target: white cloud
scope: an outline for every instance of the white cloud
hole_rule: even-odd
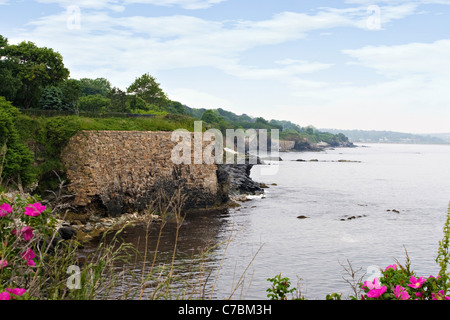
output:
[[[407,77],[417,75],[422,75],[431,79],[436,79],[447,78],[450,73],[450,39],[446,39],[430,43],[412,43],[404,45],[384,46],[368,46],[360,49],[352,50],[343,50],[344,53],[358,61],[354,63],[373,69],[378,73],[390,77]]]
[[[249,79],[258,80],[269,79],[287,82],[287,80],[293,80],[290,78],[300,75],[309,74],[328,69],[333,65],[316,62],[309,62],[300,60],[288,59],[287,59],[274,62],[284,67],[272,68],[266,68],[250,67],[237,64],[232,64],[222,67],[222,70],[239,78],[244,79]]]
[[[396,5],[390,1],[388,5],[380,6],[369,3],[357,7],[343,8],[320,8],[323,10],[336,15],[344,17],[350,22],[352,26],[363,29],[372,29],[376,30],[380,29],[384,29],[386,25],[395,20],[398,20],[417,13],[418,3],[414,2],[401,3]]]
[[[70,6],[76,6],[82,8],[95,9],[116,8],[121,5],[120,4],[119,0],[36,0],[37,2],[44,3],[52,3],[57,4],[65,8],[69,7]]]
[[[160,69],[179,67],[210,66],[228,70],[235,74],[250,77],[271,73],[290,74],[310,72],[327,68],[324,64],[308,64],[284,66],[277,71],[272,69],[259,70],[252,67],[239,67],[239,55],[245,51],[259,46],[280,44],[305,38],[308,33],[315,30],[327,30],[337,27],[367,28],[363,22],[368,13],[360,8],[342,10],[326,8],[314,14],[283,12],[275,15],[269,19],[258,21],[213,21],[185,15],[158,17],[135,16],[114,18],[105,11],[80,11],[79,28],[68,28],[68,23],[72,17],[71,12],[63,12],[59,15],[47,16],[29,24],[24,34],[33,39],[40,40],[47,45],[62,51],[66,59],[94,66],[98,63],[98,56],[104,56],[99,65],[110,64],[114,69],[120,66],[134,67],[138,61],[144,67],[151,69]],[[38,0],[42,2],[57,2],[62,5],[70,5],[90,6],[94,8],[102,8],[114,4],[117,11],[123,3],[118,1],[106,0],[89,1],[85,0],[70,1],[66,0]],[[194,4],[200,1],[174,1],[180,5]],[[219,1],[206,1],[211,4]],[[158,1],[144,0],[148,3]]]
[[[124,28],[133,33],[145,34],[146,36],[158,39],[171,38],[194,37],[201,37],[206,34],[209,34],[213,32],[220,32],[222,28],[222,24],[219,22],[209,21],[190,16],[182,15],[173,15],[175,16],[155,17],[150,17],[136,16],[116,19],[111,24]]]
[[[77,6],[81,8],[100,9],[111,9],[115,11],[119,11],[124,10],[125,6],[131,4],[144,4],[160,6],[179,6],[185,9],[193,10],[198,9],[205,9],[210,7],[214,5],[229,0],[37,0],[38,2],[45,3],[55,3],[60,5],[64,7],[73,6]],[[9,0],[0,0],[0,5],[3,2]]]
[[[347,0],[344,2],[348,3],[353,4],[374,5],[379,3],[394,4],[406,4],[404,3],[413,4],[411,3],[420,4],[442,4],[446,5],[450,4],[450,0]]]
[[[200,9],[205,9],[210,7],[214,5],[229,0],[124,0],[124,4],[140,3],[141,4],[149,4],[161,6],[180,6],[185,9],[191,10]]]
[[[326,29],[341,25],[348,26],[354,23],[342,14],[331,12],[320,12],[315,15],[287,12],[277,14],[271,19],[259,21],[212,21],[189,16],[144,17],[140,16],[114,18],[105,11],[81,11],[79,28],[69,28],[68,23],[72,18],[70,11],[42,18],[29,24],[23,34],[27,39],[32,39],[41,45],[51,47],[62,53],[70,69],[97,70],[109,68],[116,71],[127,70],[131,74],[135,72],[139,73],[184,67],[213,67],[242,78],[265,78],[272,75],[279,77],[318,71],[328,68],[329,64],[297,62],[270,69],[239,65],[239,57],[242,52],[260,46],[278,44],[303,38],[307,32],[318,29]],[[108,1],[104,0],[95,4],[99,6]],[[121,76],[120,81],[128,80]]]

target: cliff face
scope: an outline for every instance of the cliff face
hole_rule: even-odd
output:
[[[113,131],[82,131],[73,136],[64,151],[62,157],[70,183],[67,190],[75,196],[71,205],[83,212],[90,209],[103,210],[107,215],[115,216],[125,213],[143,210],[152,201],[159,190],[169,193],[181,187],[186,197],[185,208],[202,208],[222,203],[228,200],[228,180],[219,172],[217,164],[174,164],[171,158],[173,148],[178,143],[171,140],[171,132]]]
[[[224,177],[219,181],[223,182],[227,189],[227,194],[231,196],[236,196],[244,194],[256,194],[263,193],[263,189],[260,187],[260,183],[253,181],[250,176],[250,172],[254,164],[222,164],[218,166],[218,177]]]

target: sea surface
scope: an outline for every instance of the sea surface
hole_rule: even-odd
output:
[[[266,289],[271,286],[267,279],[279,274],[291,280],[291,286],[298,289],[297,294],[309,299],[325,299],[326,295],[335,292],[346,298],[353,294],[351,285],[346,280],[352,280],[346,271],[351,265],[357,277],[367,281],[377,275],[379,269],[397,262],[404,264],[408,255],[412,268],[420,276],[436,275],[440,270],[436,262],[438,245],[443,235],[443,227],[450,201],[450,145],[363,144],[355,148],[338,148],[321,152],[294,152],[280,153],[281,161],[253,167],[251,175],[254,180],[267,185],[264,196],[254,197],[237,208],[189,215],[181,226],[178,240],[176,261],[179,283],[191,282],[192,287],[176,299],[196,297],[219,299],[268,299]],[[148,256],[153,252],[156,241],[157,227],[152,231],[153,235],[145,247],[146,228],[137,228],[123,233],[124,241],[133,242],[140,251],[148,249]],[[169,224],[162,235],[157,262],[161,267],[170,264],[174,241],[174,227]],[[131,268],[138,274],[148,266],[135,261]],[[151,296],[152,287],[144,292],[144,298]],[[126,284],[133,284],[131,278]]]

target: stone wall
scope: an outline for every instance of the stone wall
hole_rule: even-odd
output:
[[[82,131],[73,136],[62,154],[62,158],[70,184],[67,191],[76,195],[72,201],[72,205],[79,210],[103,210],[107,215],[115,216],[123,213],[139,211],[145,209],[152,200],[158,189],[162,188],[168,192],[181,187],[187,196],[185,208],[197,208],[211,206],[225,201],[227,197],[218,180],[217,164],[183,164],[177,165],[172,162],[171,158],[172,150],[177,143],[171,140],[171,132],[113,131]]]

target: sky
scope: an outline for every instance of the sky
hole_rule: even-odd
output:
[[[303,0],[0,0],[0,32],[12,44],[30,40],[40,47],[49,47],[61,53],[73,79],[88,78],[106,78],[116,87],[125,90],[136,78],[148,73],[155,77],[171,100],[178,101],[192,108],[223,109],[264,119],[289,120],[301,126],[342,129],[385,130],[415,133],[429,133],[450,132],[450,0],[345,0],[339,1]]]

